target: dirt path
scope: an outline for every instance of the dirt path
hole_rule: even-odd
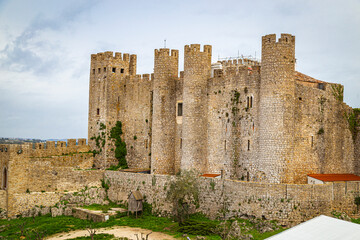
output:
[[[115,227],[108,228],[104,228],[96,229],[96,233],[105,233],[112,234],[116,237],[127,237],[127,238],[136,240],[137,239],[135,235],[136,234],[138,234],[139,240],[141,237],[141,233],[143,233],[144,238],[149,232],[150,234],[151,230],[130,227],[118,226],[113,226]],[[89,236],[89,234],[87,230],[77,230],[75,231],[67,232],[56,234],[45,239],[50,240],[59,240],[68,239],[85,236]],[[150,240],[174,240],[176,239],[171,236],[163,233],[157,232],[152,232],[149,236]]]

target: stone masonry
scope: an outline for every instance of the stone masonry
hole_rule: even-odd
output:
[[[342,101],[343,89],[341,85],[317,80],[295,70],[295,37],[289,34],[282,34],[278,40],[275,33],[262,37],[262,62],[252,59],[241,58],[211,64],[211,46],[205,44],[202,50],[199,44],[186,45],[184,49],[184,69],[178,76],[178,50],[162,49],[155,50],[154,74],[136,75],[136,55],[107,52],[95,54],[91,56],[89,115],[89,145],[100,153],[96,156],[96,166],[102,168],[116,163],[113,141],[109,137],[110,129],[117,121],[121,121],[128,153],[127,160],[130,168],[151,169],[151,173],[166,174],[175,174],[181,170],[194,168],[202,173],[224,173],[228,179],[280,183],[306,183],[306,175],[314,173],[359,173],[359,154],[355,147],[356,143],[345,115],[354,111]]]

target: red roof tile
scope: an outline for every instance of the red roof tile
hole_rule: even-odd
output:
[[[352,174],[308,174],[308,176],[325,182],[343,181],[360,181],[360,176],[359,176]]]
[[[221,175],[219,174],[204,174],[200,176],[204,177],[217,177]]]

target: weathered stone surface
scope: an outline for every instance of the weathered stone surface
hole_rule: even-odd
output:
[[[200,207],[195,211],[200,211],[212,218],[216,218],[225,216],[226,220],[232,217],[244,217],[256,222],[255,218],[270,220],[277,220],[280,224],[291,225],[310,219],[321,214],[330,215],[333,211],[340,212],[344,212],[352,217],[359,217],[354,200],[356,196],[359,183],[338,183],[322,185],[292,184],[282,184],[262,183],[228,180],[205,178],[200,178]],[[141,174],[128,173],[122,172],[106,171],[105,176],[110,182],[109,194],[109,199],[115,202],[123,199],[123,195],[137,189],[142,193],[148,203],[152,204],[154,212],[163,215],[172,216],[173,207],[167,198],[168,187],[174,176]],[[258,223],[260,231],[267,231],[269,226],[262,226],[260,220]],[[120,197],[114,192],[119,192],[123,193]]]

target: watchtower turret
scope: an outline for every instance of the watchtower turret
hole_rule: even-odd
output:
[[[197,169],[201,172],[206,172],[207,166],[207,116],[207,81],[210,77],[211,71],[211,56],[212,47],[209,45],[204,45],[203,51],[200,51],[200,45],[198,44],[185,45],[184,58],[184,74],[183,107],[183,123],[182,132],[183,136],[182,145],[182,152],[181,169]]]
[[[259,158],[262,175],[263,180],[270,182],[286,182],[286,176],[284,176],[284,171],[287,163],[293,161],[294,141],[294,118],[295,82],[294,78],[295,64],[295,37],[289,34],[281,34],[281,37],[276,42],[276,34],[272,34],[263,36],[262,41],[261,79],[260,94],[260,101],[259,118],[260,122],[259,131]]]
[[[157,50],[156,48],[155,53],[153,90],[153,110],[152,133],[152,153],[151,158],[152,172],[159,174],[174,174],[175,148],[176,124],[176,93],[175,88],[178,77],[178,50],[171,50],[171,55],[168,48],[164,48]]]
[[[114,53],[109,51],[104,53],[92,54],[91,57],[90,78],[89,95],[89,108],[88,131],[89,144],[92,149],[96,149],[101,152],[100,157],[106,158],[107,146],[109,145],[99,146],[94,139],[99,136],[104,129],[100,129],[103,123],[105,125],[110,122],[116,122],[116,113],[113,107],[112,108],[114,101],[117,101],[116,86],[120,84],[118,83],[127,76],[136,74],[136,55],[130,55],[126,53],[122,54],[118,52]],[[106,166],[98,166],[101,167],[108,167]]]

